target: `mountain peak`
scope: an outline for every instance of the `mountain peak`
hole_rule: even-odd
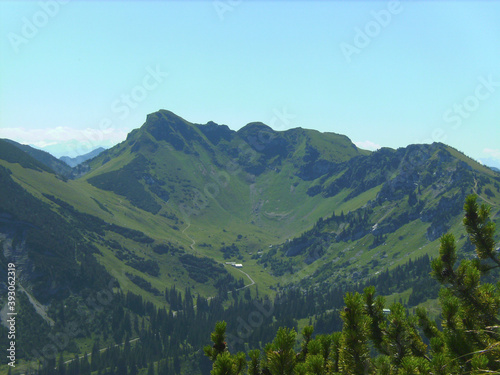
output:
[[[204,143],[204,141],[196,126],[170,111],[166,110],[160,110],[148,115],[145,124],[140,128],[150,134],[156,141],[165,141],[171,144],[177,151],[185,150],[196,140]]]
[[[229,142],[231,140],[232,136],[235,132],[226,125],[221,125],[216,123],[212,121],[208,121],[205,125],[197,125],[198,129],[216,146],[222,139]]]
[[[161,109],[161,110],[152,113],[147,115],[145,124],[143,125],[151,134],[151,130],[160,127],[183,128],[192,124],[181,117],[168,110]]]
[[[242,136],[245,136],[251,134],[257,135],[260,132],[269,132],[273,133],[275,132],[272,128],[265,124],[261,122],[251,122],[246,125],[236,132]]]

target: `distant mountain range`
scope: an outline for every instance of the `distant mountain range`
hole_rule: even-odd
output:
[[[67,165],[71,167],[75,167],[80,164],[86,161],[95,157],[105,150],[106,149],[102,147],[98,147],[88,153],[74,157],[64,156],[60,157],[59,159],[66,163]]]
[[[484,158],[480,160],[481,163],[487,166],[493,170],[497,172],[500,172],[500,162],[495,159],[491,158]]]
[[[482,165],[445,144],[415,145],[397,149],[383,148],[374,152],[358,149],[347,136],[299,128],[279,132],[262,123],[251,123],[237,131],[216,123],[194,124],[164,109],[148,115],[142,127],[131,132],[123,142],[107,150],[98,149],[80,158],[55,158],[44,152],[7,140],[0,140],[0,232],[4,261],[16,262],[20,281],[31,297],[43,305],[79,298],[115,279],[123,293],[130,291],[159,306],[170,306],[164,295],[165,287],[191,288],[202,296],[209,297],[247,286],[250,293],[273,296],[279,288],[296,286],[345,285],[366,282],[409,261],[437,255],[439,237],[446,232],[456,233],[463,258],[473,254],[461,225],[462,207],[465,196],[474,192],[491,207],[493,220],[500,221],[500,174]],[[235,268],[225,262],[243,264],[242,268]]]

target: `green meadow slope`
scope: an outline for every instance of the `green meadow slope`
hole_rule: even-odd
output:
[[[56,265],[44,267],[46,250],[29,247],[30,241],[15,241],[17,220],[38,228],[34,218],[9,204],[14,201],[27,212],[34,207],[40,207],[39,220],[64,229],[67,244],[59,243],[62,260],[71,269],[79,267],[84,257],[95,259],[119,284],[123,291],[133,291],[158,304],[165,304],[164,290],[175,285],[181,289],[189,286],[205,297],[255,283],[263,294],[273,293],[276,285],[367,281],[388,268],[392,268],[427,254],[436,255],[438,238],[447,231],[456,232],[459,239],[461,207],[465,195],[475,192],[492,206],[497,221],[500,201],[499,175],[444,144],[414,145],[396,150],[386,148],[373,152],[358,149],[346,136],[299,128],[278,132],[261,123],[251,123],[236,132],[212,122],[203,125],[191,123],[168,111],[162,110],[148,116],[143,126],[131,132],[126,140],[86,163],[87,174],[75,179],[64,179],[35,159],[4,141],[0,142],[2,177],[12,188],[2,195],[4,254],[22,254],[28,265],[21,272],[35,276],[25,278],[42,300],[56,298],[60,289],[73,294],[74,285],[63,280],[51,293],[44,292],[44,276],[64,274]],[[243,264],[242,270],[223,264],[230,261]],[[34,228],[22,232],[29,239]],[[460,245],[466,249],[466,241],[462,236]]]

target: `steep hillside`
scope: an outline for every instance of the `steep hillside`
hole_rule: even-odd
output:
[[[340,173],[326,175],[314,183],[307,193],[316,196],[342,196],[342,200],[329,215],[319,219],[313,228],[273,249],[265,252],[259,262],[265,266],[269,266],[276,276],[288,275],[289,280],[297,280],[296,274],[299,269],[300,280],[307,276],[306,286],[319,282],[342,283],[347,281],[360,282],[374,277],[386,268],[405,264],[410,259],[414,260],[428,254],[435,257],[438,247],[437,241],[445,232],[454,232],[460,240],[459,244],[464,250],[462,256],[470,256],[472,249],[469,242],[460,231],[462,205],[467,195],[473,193],[479,194],[483,201],[492,206],[492,216],[497,222],[500,218],[500,177],[451,148],[442,144],[414,145],[398,150],[382,149],[368,156],[348,161]],[[364,205],[345,210],[346,205],[367,193],[372,196]]]
[[[49,153],[41,150],[36,149],[27,145],[24,145],[8,139],[5,139],[0,141],[8,142],[26,153],[41,163],[48,167],[53,171],[58,174],[64,177],[70,177],[72,174],[71,166],[70,168],[67,164],[56,158]]]
[[[96,249],[97,259],[124,288],[139,292],[143,284],[152,301],[161,302],[156,292],[175,284],[194,287],[208,297],[216,292],[217,275],[209,283],[190,272],[177,270],[186,268],[184,253],[211,258],[220,263],[228,261],[243,263],[247,275],[231,267],[222,269],[245,283],[257,281],[265,294],[274,284],[303,281],[308,285],[323,281],[367,280],[388,267],[404,264],[407,260],[436,252],[435,242],[444,232],[457,230],[464,196],[475,191],[497,209],[499,201],[499,175],[443,144],[414,145],[396,150],[385,148],[373,153],[358,149],[346,136],[298,128],[277,132],[262,123],[251,123],[236,132],[215,123],[193,124],[168,111],[162,110],[148,116],[144,125],[130,133],[124,142],[103,152],[88,162],[89,172],[76,180],[62,181],[24,153],[12,156],[12,150],[3,144],[3,165],[18,190],[9,193],[12,200],[23,191],[60,218],[81,232]],[[178,250],[171,259],[157,248],[165,245]],[[154,272],[147,267],[154,263]]]
[[[148,116],[146,123],[140,128],[130,133],[125,142],[105,152],[90,163],[92,171],[83,178],[93,185],[127,197],[134,205],[155,214],[175,215],[185,222],[200,222],[200,226],[211,225],[211,230],[219,232],[228,225],[234,226],[234,231],[266,231],[270,229],[277,241],[295,229],[297,215],[304,220],[298,227],[312,224],[318,217],[317,206],[325,199],[312,198],[306,194],[311,180],[334,170],[338,164],[367,153],[356,148],[347,137],[334,134],[321,134],[316,131],[295,129],[284,132],[276,132],[263,124],[251,123],[235,133],[226,126],[210,122],[205,125],[194,125],[167,111],[161,111]],[[296,201],[303,201],[305,205],[297,206]]]
[[[174,285],[191,286],[210,295],[216,294],[222,285],[220,280],[225,279],[224,289],[242,286],[226,269],[207,258],[192,259],[183,248],[189,243],[174,224],[176,218],[156,217],[146,217],[131,204],[114,195],[93,187],[84,181],[62,180],[45,166],[10,144],[0,144],[0,164],[2,196],[0,210],[2,217],[1,232],[4,257],[19,264],[18,271],[24,287],[43,303],[48,303],[52,300],[62,300],[73,294],[80,294],[82,287],[90,287],[101,278],[115,278],[123,289],[139,293],[146,292],[155,303],[166,303],[163,294],[166,287]],[[99,262],[106,267],[107,273],[100,272]],[[103,276],[90,280],[96,271]],[[90,262],[88,271],[82,268],[86,262]],[[81,280],[84,274],[89,280]]]

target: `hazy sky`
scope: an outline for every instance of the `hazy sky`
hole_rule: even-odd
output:
[[[462,1],[382,1],[256,1],[252,0],[188,1],[67,1],[44,0],[35,2],[0,2],[0,137],[42,147],[58,156],[86,152],[100,145],[108,147],[124,139],[129,131],[142,125],[148,113],[167,108],[190,122],[205,123],[211,120],[237,130],[249,122],[261,121],[278,130],[300,127],[344,134],[362,148],[374,149],[380,146],[402,147],[412,143],[444,142],[477,159],[496,159],[500,167],[500,2]]]

